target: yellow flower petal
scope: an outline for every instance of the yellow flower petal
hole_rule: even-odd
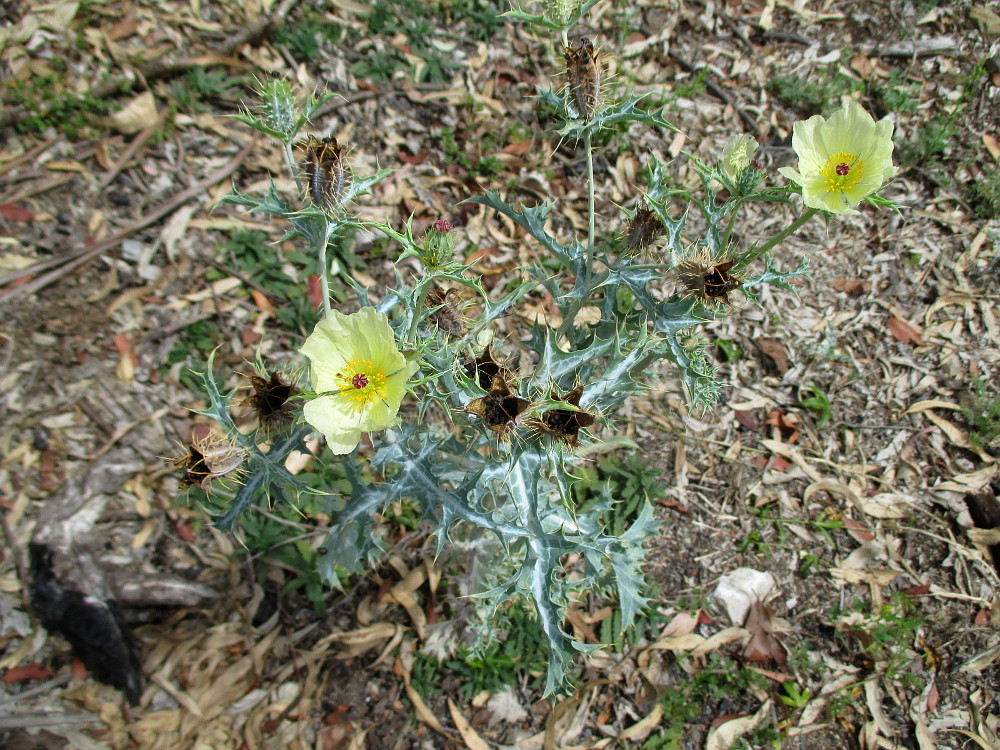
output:
[[[797,170],[786,167],[778,170],[787,178],[802,187],[803,199],[807,206],[836,213],[859,213],[852,207],[878,190],[894,175],[896,170],[892,163],[892,139],[893,123],[885,119],[876,123],[868,113],[856,103],[850,102],[828,119],[818,116],[794,123],[792,144],[799,161]]]
[[[406,383],[419,366],[415,363],[408,363],[396,347],[395,338],[387,317],[369,306],[349,316],[336,311],[318,324],[300,350],[309,358],[313,389],[318,395],[304,406],[304,419],[324,435],[335,453],[348,453],[358,445],[361,433],[384,429],[398,423],[397,414],[406,391]]]

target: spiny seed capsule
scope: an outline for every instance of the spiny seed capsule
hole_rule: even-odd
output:
[[[212,481],[223,477],[238,478],[248,454],[245,450],[231,444],[222,436],[210,430],[192,440],[186,455],[169,460],[185,470],[179,484],[181,488],[197,485],[203,490],[208,490]]]
[[[461,364],[467,377],[475,379],[484,391],[489,391],[496,377],[502,377],[505,381],[509,381],[513,378],[513,374],[508,367],[496,361],[491,350],[491,346],[487,344],[481,356],[467,359]]]
[[[594,424],[596,418],[594,414],[586,411],[554,408],[547,411],[532,425],[541,432],[550,435],[553,439],[561,441],[572,447],[578,443],[580,429],[589,427]],[[550,393],[550,399],[558,401],[562,401],[578,408],[585,386],[579,384],[563,397],[559,397],[554,391]]]
[[[293,403],[289,400],[300,392],[296,387],[282,378],[277,371],[271,371],[268,379],[255,374],[249,376],[254,393],[239,403],[243,406],[249,406],[254,410],[261,428],[266,433],[281,431],[290,424],[293,418]]]
[[[341,205],[350,183],[351,174],[346,162],[346,150],[338,145],[336,138],[332,137],[318,139],[311,135],[305,140],[296,144],[305,151],[302,168],[306,178],[309,196],[314,204],[327,211],[331,211]]]
[[[636,255],[648,249],[664,232],[665,228],[658,214],[648,206],[644,205],[637,209],[635,214],[630,221],[625,230],[623,239],[624,243],[623,254],[628,255]]]
[[[496,433],[502,438],[506,437],[511,429],[515,424],[520,414],[529,408],[530,402],[511,392],[510,387],[503,376],[497,375],[493,381],[486,396],[475,399],[466,406],[465,412],[479,416],[490,430]]]
[[[684,261],[678,266],[678,271],[685,296],[695,296],[705,303],[729,304],[728,295],[742,285],[742,280],[730,273],[736,260],[714,261],[704,256],[697,256]]]
[[[566,65],[567,91],[569,103],[578,116],[586,120],[591,120],[598,110],[602,100],[604,77],[604,63],[601,51],[596,49],[588,38],[582,38],[578,47],[564,47],[564,57]]]
[[[428,315],[438,328],[451,336],[460,337],[468,331],[459,306],[460,301],[458,292],[454,289],[442,290],[438,288],[432,288],[427,295],[426,301],[429,308],[436,308]]]

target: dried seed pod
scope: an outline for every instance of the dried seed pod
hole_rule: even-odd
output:
[[[268,379],[255,374],[249,376],[254,393],[239,403],[243,406],[249,406],[254,410],[261,428],[267,433],[280,431],[287,427],[293,419],[293,405],[290,400],[300,392],[294,385],[284,380],[277,371],[271,371]]]
[[[728,294],[742,285],[742,280],[730,273],[736,260],[713,261],[705,253],[685,260],[679,265],[678,270],[685,296],[695,296],[705,303],[730,304]]]
[[[437,308],[430,313],[429,317],[440,329],[451,336],[460,337],[466,333],[467,327],[459,306],[459,293],[454,289],[442,290],[435,287],[428,292],[426,301],[429,308]]]
[[[481,388],[485,391],[489,391],[496,377],[502,377],[505,382],[509,382],[513,378],[510,369],[497,362],[492,355],[491,346],[487,345],[484,350],[483,354],[478,357],[467,359],[463,364],[463,369],[467,377],[476,379]]]
[[[501,438],[505,437],[516,422],[520,414],[530,407],[530,402],[512,393],[506,380],[500,374],[493,378],[491,386],[486,396],[475,399],[467,405],[464,411],[480,417],[489,429],[497,433]]]
[[[559,409],[550,409],[542,414],[540,418],[532,422],[532,426],[539,431],[549,435],[554,439],[563,441],[570,446],[574,446],[579,442],[579,429],[589,427],[594,423],[596,418],[594,414],[581,410]],[[563,397],[559,397],[554,391],[549,394],[551,399],[565,402],[578,408],[585,386],[579,384]]]
[[[351,174],[346,162],[346,150],[338,145],[334,137],[318,139],[311,135],[305,140],[296,144],[305,150],[302,166],[307,182],[307,190],[313,203],[327,211],[331,211],[341,205],[350,183]]]
[[[658,214],[646,204],[637,209],[635,214],[630,221],[623,234],[623,248],[622,253],[629,256],[638,254],[646,250],[665,232],[665,228]]]
[[[577,47],[564,47],[564,55],[566,70],[568,101],[578,116],[586,120],[591,120],[598,110],[602,101],[605,72],[602,52],[596,49],[588,38],[582,38]]]
[[[185,470],[180,482],[181,488],[197,485],[203,490],[208,490],[212,481],[225,477],[237,479],[248,454],[244,449],[233,445],[224,437],[210,430],[199,437],[193,437],[186,455],[170,460]]]

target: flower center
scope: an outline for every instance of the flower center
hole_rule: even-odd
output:
[[[342,384],[337,390],[338,395],[347,400],[353,409],[359,413],[372,403],[383,398],[386,391],[387,375],[370,360],[360,359],[352,359],[346,363],[345,370],[336,375]]]
[[[863,175],[863,163],[858,155],[841,152],[830,156],[819,171],[830,191],[842,192],[855,186],[861,179]]]

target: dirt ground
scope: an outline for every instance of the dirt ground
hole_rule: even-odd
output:
[[[899,173],[884,194],[902,207],[810,222],[774,253],[779,268],[811,261],[794,294],[773,288],[755,305],[744,299],[705,330],[725,388],[716,409],[693,413],[669,367],[649,374],[650,391],[607,427],[634,441],[662,526],[647,555],[653,609],[634,637],[579,660],[575,694],[542,700],[536,669],[503,666],[496,682],[435,656],[435,643],[461,637],[460,550],[434,560],[432,540],[402,521],[406,508],[382,520],[393,547],[382,567],[336,591],[318,591],[290,557],[265,550],[247,553],[178,488],[179,472],[163,458],[181,453],[202,400],[188,372],[216,347],[217,370],[235,387],[258,352],[290,364],[303,337],[309,273],[278,225],[217,201],[232,189],[261,192],[282,169],[281,152],[232,118],[258,75],[286,75],[302,88],[339,94],[314,120],[314,130],[349,144],[356,171],[398,170],[358,205],[361,218],[424,226],[448,216],[462,231],[459,247],[496,290],[536,251],[466,197],[495,188],[526,203],[556,201],[559,233],[579,231],[587,216],[581,151],[560,139],[533,94],[559,84],[552,40],[501,18],[491,2],[135,3],[57,1],[44,6],[0,2],[4,91],[0,111],[0,502],[6,543],[0,552],[0,745],[13,748],[663,748],[998,748],[1000,612],[989,530],[973,530],[965,494],[991,491],[1000,445],[970,414],[998,397],[1000,18],[997,4],[802,2],[599,2],[571,36],[595,39],[614,61],[613,87],[651,94],[681,135],[635,127],[597,154],[598,212],[611,231],[639,193],[644,153],[672,159],[678,187],[698,185],[689,155],[713,162],[734,132],[758,134],[769,181],[792,160],[791,124],[851,98],[895,124]],[[51,524],[68,521],[94,565],[111,580],[135,635],[145,684],[137,707],[85,674],[65,640],[46,633],[29,607],[28,544]],[[768,604],[753,625],[729,619],[718,582],[740,567],[772,575]],[[353,249],[363,284],[392,284],[394,252],[377,236],[358,235]],[[566,627],[597,645],[614,603],[594,600],[574,605]],[[746,246],[788,224],[792,212],[756,207],[737,230]],[[509,342],[546,303],[540,298],[505,322]],[[322,523],[289,520],[309,546]],[[423,634],[413,609],[434,616]]]

